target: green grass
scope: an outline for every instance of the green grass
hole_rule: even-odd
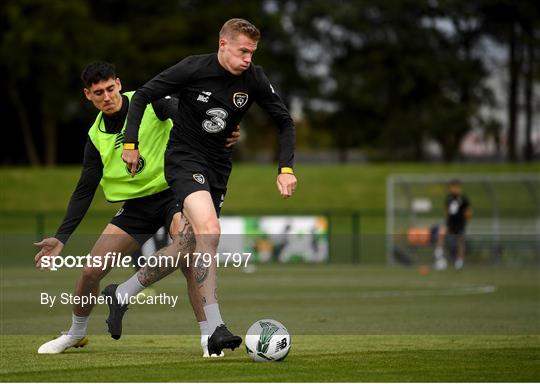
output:
[[[435,164],[388,163],[382,164],[348,165],[318,165],[299,164],[296,169],[300,185],[293,199],[282,200],[277,193],[275,185],[276,167],[266,165],[246,164],[235,165],[229,184],[227,197],[221,214],[264,213],[286,214],[299,213],[331,213],[332,232],[338,236],[332,242],[331,254],[334,261],[350,262],[352,251],[352,212],[360,212],[360,259],[365,262],[380,263],[385,261],[385,209],[386,179],[388,175],[397,173],[450,174],[524,173],[540,172],[540,164],[457,164],[451,165]],[[28,245],[38,237],[53,234],[61,223],[67,203],[79,177],[80,166],[31,169],[25,168],[0,168],[0,179],[2,183],[2,198],[0,202],[0,230],[5,234],[25,235],[29,237]],[[91,235],[95,239],[121,205],[106,203],[100,188],[87,215],[74,235]],[[491,201],[482,194],[483,199],[472,200],[478,217],[481,207],[491,208]],[[498,199],[499,204],[509,201],[515,207],[514,189],[504,192],[505,200]],[[530,212],[530,199],[525,199],[526,211]],[[440,196],[444,196],[444,190],[436,191]]]
[[[535,336],[299,336],[294,338],[292,351],[285,361],[280,363],[252,363],[243,351],[228,352],[223,359],[204,360],[199,355],[196,337],[180,336],[133,336],[117,342],[104,336],[94,336],[86,347],[80,350],[70,350],[63,355],[45,356],[36,356],[34,346],[42,342],[42,338],[31,336],[7,336],[2,338],[2,346],[10,353],[2,361],[0,375],[1,381],[74,381],[109,382],[113,381],[146,382],[154,381],[255,382],[281,382],[308,381],[327,382],[368,381],[372,382],[405,381],[474,381],[505,382],[522,381],[539,381],[538,361],[540,357],[539,338]]]
[[[293,350],[283,363],[257,364],[249,361],[243,349],[228,353],[224,359],[207,361],[201,358],[197,334],[198,328],[186,298],[184,280],[178,273],[155,285],[157,291],[180,295],[178,307],[141,305],[131,307],[124,321],[125,334],[119,342],[106,337],[104,323],[106,307],[95,307],[89,327],[91,342],[87,347],[55,356],[39,356],[36,352],[39,345],[68,327],[71,309],[67,304],[50,308],[39,304],[40,292],[58,294],[72,290],[80,271],[36,272],[32,264],[34,250],[31,244],[36,235],[36,213],[45,213],[42,231],[47,234],[56,229],[79,174],[79,166],[47,169],[1,168],[2,192],[0,202],[2,267],[0,271],[0,381],[364,381],[540,381],[540,271],[537,266],[511,268],[470,266],[458,273],[452,270],[422,275],[415,269],[343,265],[271,265],[259,267],[257,273],[247,274],[231,268],[219,271],[220,303],[223,315],[232,330],[242,334],[257,319],[271,317],[283,322],[290,329],[293,339]],[[386,176],[392,173],[440,173],[467,174],[539,172],[539,163],[528,165],[428,165],[406,164],[350,165],[298,165],[299,189],[294,199],[282,201],[275,191],[275,168],[270,166],[238,165],[233,172],[223,213],[248,212],[277,213],[343,211],[345,216],[332,216],[337,229],[347,228],[351,220],[347,212],[363,211],[362,230],[362,261],[384,261],[384,209]],[[78,232],[79,236],[66,246],[65,254],[81,254],[80,249],[87,250],[119,205],[106,203],[100,190]],[[121,282],[132,274],[132,270],[113,270],[102,283]],[[338,257],[350,261],[350,248],[344,247]],[[333,239],[340,246],[350,238]]]
[[[236,164],[229,181],[228,191],[223,213],[239,211],[256,211],[287,212],[291,210],[301,211],[352,210],[371,210],[383,212],[385,207],[385,198],[386,176],[395,173],[435,173],[470,174],[536,172],[540,172],[540,164],[455,164],[451,165],[437,164],[387,163],[388,164],[346,165],[298,164],[296,168],[299,184],[295,198],[284,201],[279,197],[275,185],[276,170],[274,166],[250,164]],[[0,211],[63,211],[79,177],[80,166],[30,169],[26,168],[0,168],[0,178],[2,182],[2,198],[0,202]],[[99,190],[91,208],[96,211],[111,211],[111,204],[107,203]]]
[[[220,300],[223,315],[232,330],[242,333],[257,319],[271,317],[283,322],[293,335],[293,346],[290,354],[283,363],[251,363],[243,349],[227,353],[224,359],[207,361],[200,358],[196,323],[185,296],[185,285],[179,274],[169,277],[153,286],[157,291],[178,294],[180,303],[175,309],[165,305],[135,305],[128,311],[124,323],[125,334],[119,342],[106,337],[104,323],[106,309],[104,305],[96,306],[89,329],[91,342],[88,346],[55,356],[37,356],[36,351],[41,344],[69,325],[70,306],[58,305],[51,309],[39,304],[39,292],[54,294],[71,291],[79,271],[37,272],[30,268],[7,267],[2,270],[2,323],[0,381],[536,381],[540,380],[540,270],[532,268],[468,268],[460,272],[448,271],[422,275],[415,269],[327,265],[297,266],[260,266],[255,273],[248,274],[232,268],[219,270]],[[132,273],[128,270],[113,270],[104,281],[103,285],[123,280]]]

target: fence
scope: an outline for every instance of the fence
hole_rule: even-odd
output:
[[[328,239],[329,261],[338,263],[382,262],[384,258],[384,249],[380,248],[382,235],[381,231],[384,226],[384,212],[352,211],[329,211],[323,212],[301,211],[282,213],[258,211],[228,212],[223,218],[239,216],[243,217],[264,216],[280,217],[303,216],[325,216],[328,226],[327,235]],[[4,211],[0,213],[3,249],[3,254],[24,252],[25,254],[32,251],[32,242],[54,234],[63,217],[64,212],[58,211],[35,212],[23,211]],[[74,242],[73,238],[78,237],[77,247],[90,247],[114,214],[114,211],[90,211],[85,217],[68,245]]]

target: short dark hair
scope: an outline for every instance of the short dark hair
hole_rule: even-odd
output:
[[[97,61],[87,65],[83,70],[81,74],[81,79],[85,87],[85,88],[89,88],[94,84],[111,79],[116,79],[116,69],[114,64],[103,61]]]
[[[255,41],[259,41],[260,37],[260,31],[253,24],[248,21],[244,19],[238,18],[234,18],[225,22],[221,29],[219,34],[220,38],[225,36],[229,37],[234,38],[239,34],[244,34]]]
[[[450,186],[460,186],[461,184],[461,180],[456,178],[452,179],[451,179],[449,183]]]

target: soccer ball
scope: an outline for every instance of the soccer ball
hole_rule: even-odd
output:
[[[269,319],[263,319],[255,322],[248,330],[245,339],[246,350],[249,356],[252,360],[257,362],[280,361],[284,359],[289,353],[291,345],[291,338],[289,333],[283,324],[275,320]]]

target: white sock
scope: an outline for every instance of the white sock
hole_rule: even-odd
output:
[[[123,283],[118,286],[116,290],[116,294],[117,300],[122,304],[127,294],[127,298],[135,296],[146,288],[146,287],[141,284],[138,279],[137,272],[132,277]]]
[[[434,255],[435,253],[435,258],[438,260],[443,258],[444,256],[444,251],[442,247],[437,247],[435,250]]]
[[[208,333],[210,337],[213,334],[216,328],[224,323],[221,317],[219,309],[219,305],[216,303],[214,304],[210,304],[203,307],[206,317],[208,325]]]
[[[77,337],[81,337],[81,338],[86,335],[87,328],[89,317],[90,316],[78,316],[74,314],[72,314],[72,324],[70,328],[67,333],[70,336]]]
[[[208,326],[208,322],[206,320],[198,322],[200,329],[201,339],[201,343],[206,342],[206,341],[209,336]]]

